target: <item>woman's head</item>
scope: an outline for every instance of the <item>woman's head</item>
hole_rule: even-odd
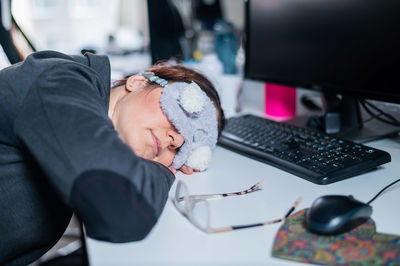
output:
[[[150,81],[145,77],[141,75],[134,75],[116,82],[111,93],[110,108],[110,117],[113,121],[115,127],[123,141],[129,145],[134,150],[137,155],[147,159],[157,161],[169,167],[174,159],[178,148],[183,144],[184,139],[174,125],[166,115],[161,109],[160,100],[163,88],[159,85]],[[225,124],[225,120],[219,97],[211,82],[201,74],[193,70],[180,65],[171,65],[163,63],[154,65],[146,71],[151,73],[160,78],[165,80],[170,84],[187,83],[195,82],[208,97],[215,108],[219,135]],[[169,91],[172,89],[169,84]]]

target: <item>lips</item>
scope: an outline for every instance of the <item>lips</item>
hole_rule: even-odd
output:
[[[161,153],[162,149],[161,141],[158,138],[152,131],[151,133],[153,140],[153,151],[156,157]]]

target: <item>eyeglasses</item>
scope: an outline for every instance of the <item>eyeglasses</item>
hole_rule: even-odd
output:
[[[283,217],[281,218],[264,222],[244,225],[227,226],[216,228],[212,228],[210,224],[210,210],[208,201],[205,199],[219,198],[231,196],[235,196],[247,194],[256,191],[260,190],[264,181],[259,182],[248,189],[242,191],[230,193],[214,194],[190,195],[186,184],[179,180],[176,187],[175,196],[172,200],[177,210],[191,222],[195,226],[202,231],[208,233],[216,233],[261,226],[278,223],[285,220],[296,208],[302,199],[298,198]]]

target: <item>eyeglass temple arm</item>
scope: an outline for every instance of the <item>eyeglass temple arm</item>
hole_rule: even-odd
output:
[[[274,220],[261,223],[258,223],[245,225],[229,226],[211,229],[211,232],[216,233],[220,232],[224,232],[242,229],[254,227],[262,226],[270,224],[278,223],[285,220],[297,207],[301,201],[302,200],[300,196],[288,211],[283,218],[281,218]]]
[[[266,180],[263,180],[259,182],[252,186],[248,189],[242,191],[236,192],[227,193],[213,194],[209,194],[193,195],[188,196],[196,200],[207,199],[214,198],[218,198],[231,196],[235,196],[247,194],[261,189],[261,186],[266,183]]]

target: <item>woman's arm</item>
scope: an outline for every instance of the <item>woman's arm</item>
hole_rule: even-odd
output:
[[[97,72],[90,68],[80,64],[66,62],[56,65],[50,68],[39,77],[27,94],[14,124],[14,130],[22,145],[27,149],[30,158],[39,164],[49,181],[62,198],[82,219],[90,237],[115,242],[122,242],[142,239],[152,228],[163,210],[174,175],[163,165],[137,157],[130,148],[121,141],[107,115],[107,108],[99,88],[110,84],[103,84]]]

